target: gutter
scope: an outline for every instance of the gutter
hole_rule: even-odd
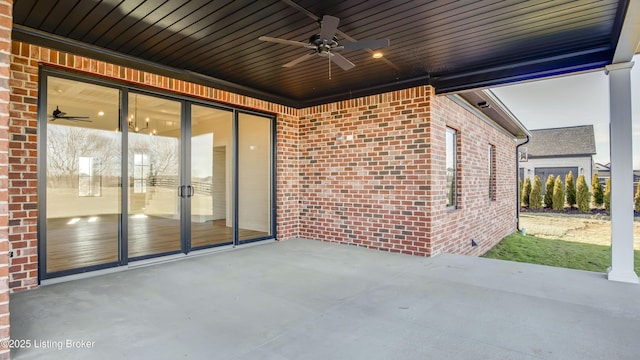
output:
[[[527,144],[530,140],[530,136],[528,133],[526,136],[526,140],[516,146],[516,228],[519,233],[521,230],[519,225],[520,205],[521,200],[520,195],[521,189],[520,191],[519,174],[519,150],[520,146]]]

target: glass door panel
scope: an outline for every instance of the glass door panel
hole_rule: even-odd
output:
[[[193,105],[191,109],[191,185],[193,189],[193,195],[190,199],[191,205],[191,248],[198,248],[231,243],[233,239],[233,168],[232,164],[233,154],[233,129],[233,112],[201,106]]]
[[[50,76],[47,83],[46,106],[47,115],[46,132],[46,260],[46,273],[51,273],[97,266],[119,262],[119,228],[121,212],[121,133],[117,132],[119,121],[119,90]]]
[[[143,94],[129,93],[128,98],[128,187],[128,255],[130,259],[182,251],[181,238],[180,209],[181,203],[179,195],[180,175],[181,102]]]
[[[243,113],[239,113],[238,118],[238,241],[244,241],[272,236],[272,216],[271,212],[272,204],[272,119],[270,118]]]

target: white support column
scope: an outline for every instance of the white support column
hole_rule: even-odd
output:
[[[610,92],[610,145],[611,167],[611,266],[608,272],[608,280],[632,283],[638,283],[638,277],[634,271],[633,197],[632,130],[632,116],[631,83],[630,72],[634,62],[626,62],[606,66],[606,72],[609,76]]]

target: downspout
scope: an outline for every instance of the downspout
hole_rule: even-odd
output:
[[[520,191],[519,172],[519,150],[520,146],[527,144],[530,140],[530,135],[526,135],[526,141],[517,145],[516,148],[516,205],[516,227],[518,232],[522,231],[519,226],[520,203],[521,200],[520,195],[521,189]],[[523,181],[524,183],[524,178]]]

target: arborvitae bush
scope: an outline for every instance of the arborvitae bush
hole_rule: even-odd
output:
[[[636,186],[635,202],[634,208],[636,212],[640,212],[640,183]]]
[[[560,176],[558,176],[555,181],[553,193],[553,203],[552,205],[554,210],[564,210],[565,200],[564,187]]]
[[[579,175],[577,179],[577,190],[576,198],[578,209],[582,212],[590,212],[590,196],[589,191],[584,175]]]
[[[530,193],[529,200],[529,207],[532,209],[541,209],[542,205],[542,183],[540,178],[537,174],[534,178],[534,182]]]
[[[547,179],[545,186],[546,190],[546,192],[544,196],[544,204],[545,208],[552,208],[553,202],[553,195],[554,191],[555,179],[553,174],[550,174]]]
[[[606,211],[610,213],[611,208],[610,208],[611,188],[611,180],[612,179],[608,178],[605,184],[605,188],[603,196],[603,201]]]
[[[603,205],[604,199],[604,192],[597,173],[594,173],[592,179],[592,184],[591,182],[592,187],[593,205],[596,207],[600,207]]]
[[[529,206],[529,199],[532,187],[531,181],[530,177],[527,177],[524,182],[523,188],[522,191],[522,206]]]
[[[566,190],[566,202],[569,207],[573,207],[576,203],[576,188],[572,171],[569,171],[565,178]]]

